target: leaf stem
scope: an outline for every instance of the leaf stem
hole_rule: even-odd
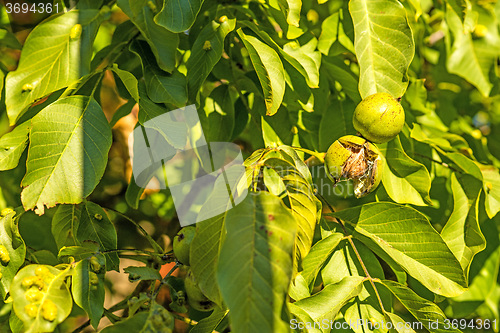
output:
[[[380,306],[383,313],[385,313],[385,310],[380,296],[378,290],[375,285],[373,279],[367,269],[353,241],[352,236],[348,237],[348,240],[355,253],[357,258],[360,263],[365,274],[368,279],[374,290]]]
[[[167,280],[176,269],[182,265],[178,262],[176,262],[174,266],[172,268],[165,276],[160,282],[157,288],[152,295],[151,299],[155,299],[159,292],[161,288],[166,282]]]
[[[171,313],[174,318],[192,326],[194,326],[198,324],[198,322],[190,318],[181,316],[177,314],[173,313]],[[219,333],[218,331],[214,330],[210,332],[213,333]]]
[[[435,160],[431,157],[418,153],[415,152],[414,155],[417,156],[424,158],[434,163],[439,164],[455,172],[460,173],[461,173],[461,171],[455,168],[444,162]]]
[[[341,226],[343,230],[345,237],[348,241],[353,249],[358,260],[366,276],[370,282],[373,288],[380,306],[382,311],[385,313],[385,309],[379,293],[373,281],[373,279],[367,269],[365,264],[360,255],[358,250],[353,241],[352,236],[348,234],[343,222],[340,219],[336,218],[335,219]],[[320,193],[315,193],[329,208],[333,212],[335,212],[334,208],[327,201]]]
[[[114,212],[115,213],[133,224],[138,228],[151,245],[158,253],[163,254],[164,250],[163,249],[147,232],[141,225],[132,219],[118,211],[114,210],[115,209],[105,208],[107,209]]]

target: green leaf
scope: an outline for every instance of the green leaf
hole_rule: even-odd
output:
[[[222,300],[218,284],[213,282],[216,281],[217,269],[222,246],[225,236],[225,229],[224,225],[226,214],[222,214],[203,221],[196,224],[196,233],[190,247],[190,260],[191,268],[200,289],[207,297],[218,305],[222,305]]]
[[[174,326],[174,320],[171,314],[163,307],[155,303],[154,303],[149,311],[145,312],[140,312],[131,317],[110,326],[104,328],[100,333],[120,333],[127,332],[146,333],[155,332],[172,333]]]
[[[51,230],[57,245],[58,249],[60,249],[65,246],[71,246],[78,245],[79,243],[76,237],[78,228],[80,222],[81,216],[81,208],[77,205],[60,205],[57,209],[52,219],[52,225]]]
[[[382,174],[382,182],[388,194],[395,202],[402,203],[407,203],[422,206],[431,204],[431,200],[429,196],[429,192],[431,187],[431,178],[425,166],[410,158],[403,149],[399,136],[387,143],[387,148],[380,147],[381,152],[385,155],[385,165]]]
[[[154,17],[154,21],[159,25],[173,32],[179,33],[189,29],[193,24],[203,4],[204,0],[163,0],[163,7],[159,13]]]
[[[492,34],[488,37],[489,42],[477,42],[473,41],[472,35],[464,26],[461,19],[454,10],[446,10],[446,22],[453,35],[453,43],[451,49],[447,58],[446,67],[449,72],[460,76],[472,84],[485,96],[489,96],[491,90],[493,85],[490,81],[489,74],[491,69],[495,64],[500,52],[498,46],[498,31],[496,36]],[[490,25],[491,22],[495,28],[498,24],[494,12],[490,12],[485,15],[481,15],[479,22],[484,25]],[[450,33],[446,36],[450,39]],[[480,12],[487,10],[481,10]]]
[[[309,74],[300,62],[288,53],[265,31],[254,23],[249,21],[243,21],[237,21],[241,26],[249,28],[254,33],[264,42],[269,46],[275,50],[278,54],[298,71],[307,82],[310,88],[317,88],[317,83],[313,77],[309,77]],[[314,62],[318,62],[318,56],[315,52],[315,55],[311,58],[314,58]],[[311,53],[313,50],[307,47],[307,52]],[[273,38],[277,39],[276,37]]]
[[[30,132],[30,143],[28,151],[27,170],[22,182],[23,190],[21,196],[24,208],[28,210],[35,207],[38,214],[44,214],[44,206],[51,207],[59,203],[79,203],[93,191],[103,174],[108,160],[108,153],[112,140],[110,127],[99,104],[92,98],[81,96],[71,96],[57,101],[45,108],[32,119],[32,126]]]
[[[300,16],[302,5],[302,1],[300,0],[286,0],[286,7],[285,9],[286,13],[287,23],[296,27],[299,27]]]
[[[319,84],[319,68],[321,64],[321,53],[315,49],[318,43],[317,38],[312,38],[305,44],[301,46],[298,42],[289,42],[283,46],[283,51],[287,53],[291,57],[297,60],[304,69],[307,74],[306,77],[309,87],[317,88]]]
[[[135,181],[134,174],[132,174],[130,180],[129,184],[126,190],[125,197],[127,204],[134,209],[138,209],[139,207],[139,202],[142,195],[145,189],[146,188],[140,187],[138,186]]]
[[[351,14],[355,31],[355,48],[360,67],[360,74],[359,89],[362,99],[378,92],[386,92],[395,97],[401,97],[404,93],[408,84],[407,72],[414,55],[414,44],[412,32],[407,22],[406,11],[399,1],[395,0],[384,1],[352,0],[349,4],[349,10]]]
[[[307,256],[303,259],[302,264],[303,269],[301,273],[308,285],[313,284],[321,268],[343,238],[343,234],[339,233],[333,233],[327,237],[317,242],[311,249]]]
[[[156,270],[150,267],[142,266],[129,266],[124,269],[125,273],[129,274],[129,279],[134,281],[141,280],[161,280],[162,278],[158,270]]]
[[[122,70],[118,68],[117,64],[113,64],[112,70],[119,78],[125,87],[132,98],[137,102],[139,101],[138,82],[134,75],[128,71]]]
[[[274,115],[277,111],[283,99],[285,88],[285,81],[283,65],[279,56],[273,49],[256,38],[252,36],[245,35],[241,29],[238,29],[238,33],[244,44],[248,52],[262,87],[267,111],[266,115]]]
[[[365,277],[366,273],[360,263],[358,255],[363,259],[363,263],[372,278],[385,279],[384,270],[381,265],[378,258],[374,255],[372,251],[359,241],[355,239],[353,241],[356,247],[357,252],[354,251],[352,245],[346,240],[341,241],[336,250],[321,271],[323,282],[326,285],[338,283],[347,277]],[[384,318],[383,314],[378,311],[379,307],[378,298],[371,284],[364,284],[359,294],[348,304],[343,307],[342,312],[344,319],[348,322],[357,322],[361,319],[371,318],[372,321],[381,322]],[[390,293],[384,290],[377,290],[385,307],[391,308],[392,304],[392,299]],[[355,326],[352,328],[356,333],[371,332],[369,327],[361,327]]]
[[[24,263],[26,252],[26,247],[24,242],[19,233],[17,222],[14,218],[15,213],[10,213],[0,219],[0,243],[1,259],[0,271],[1,275],[0,282],[0,289],[3,301],[10,290],[12,281],[19,269]]]
[[[395,331],[399,333],[414,333],[416,332],[412,329],[411,325],[407,325],[407,321],[406,323],[402,318],[395,314],[394,313],[386,312],[385,314],[393,326]]]
[[[454,202],[454,208],[447,222],[441,232],[441,236],[446,242],[448,246],[455,256],[460,262],[467,278],[470,265],[475,255],[486,247],[486,242],[479,226],[478,214],[479,208],[479,198],[482,186],[481,182],[469,175],[464,175],[458,179],[454,172],[451,177],[451,186]]]
[[[439,234],[432,226],[426,217],[414,209],[396,204],[381,202],[368,204],[336,212],[332,215],[341,219],[354,229],[353,236],[359,239],[384,260],[388,257],[404,268],[406,272],[415,278],[434,293],[448,297],[458,296],[467,288],[466,278],[460,264]]]
[[[82,243],[89,240],[95,242],[99,245],[100,251],[114,250],[117,249],[117,232],[105,211],[99,205],[92,202],[86,201],[82,206],[82,215],[76,236],[79,242]],[[106,261],[106,269],[118,271],[119,265],[119,259],[116,252],[105,253]]]
[[[340,22],[342,22],[341,15],[341,11],[334,13],[322,21],[321,29],[321,34],[318,41],[318,50],[325,55],[335,55],[339,52],[345,49],[353,53],[355,52],[353,43],[349,38],[344,31],[344,25]]]
[[[170,111],[163,106],[150,100],[147,94],[145,84],[141,81],[139,84],[139,96],[140,94],[138,120],[140,124],[147,128],[153,129],[160,133],[167,142],[169,144],[176,148],[185,148],[188,136],[188,132],[187,125],[181,126],[181,122],[165,121],[165,117],[164,114]],[[147,131],[149,141],[151,146],[154,146],[150,131]]]
[[[53,332],[59,323],[63,322],[71,312],[73,302],[71,295],[65,282],[66,277],[70,274],[71,265],[66,270],[62,271],[48,265],[28,265],[19,271],[15,277],[12,284],[11,295],[13,299],[14,310],[16,314],[23,322],[26,333],[49,332]],[[33,302],[26,297],[27,290],[23,285],[24,279],[36,279],[38,284],[43,286],[40,291],[37,286],[30,287],[28,292],[40,292],[39,299]],[[26,311],[26,306],[32,306],[33,308],[30,314]]]
[[[22,124],[17,126],[10,132],[4,135],[0,139],[0,171],[13,169],[19,164],[19,160],[27,145],[30,122],[26,122]]]
[[[384,280],[382,281],[375,281],[390,290],[403,306],[430,332],[435,333],[455,332],[458,333],[461,331],[452,327],[449,321],[445,322],[447,319],[439,307],[435,304],[417,295],[414,291],[403,285],[393,281]]]
[[[63,259],[61,260],[70,259],[76,261],[87,259],[99,253],[99,244],[92,242],[86,242],[81,246],[65,246],[60,249],[58,254],[58,258]]]
[[[488,216],[491,220],[500,210],[500,177],[499,170],[491,167],[481,168],[482,176],[483,174],[484,183],[483,187],[485,195],[485,208]]]
[[[285,145],[272,149],[266,150],[265,157],[258,159],[255,164],[249,166],[255,170],[259,170],[258,165],[262,165],[273,170],[280,180],[277,180],[277,184],[271,185],[275,182],[266,177],[267,185],[277,188],[285,188],[291,210],[297,222],[297,231],[294,268],[296,268],[299,263],[308,253],[312,244],[316,224],[320,215],[321,205],[319,201],[313,194],[311,175],[309,170],[305,164],[299,157],[294,149]],[[262,152],[257,151],[254,155],[258,155]]]
[[[341,58],[333,57],[325,57],[322,64],[329,74],[329,77],[339,82],[342,86],[342,90],[348,95],[351,100],[357,104],[361,101],[361,97],[358,88],[358,81],[359,79],[357,75],[353,73],[349,66],[344,63]],[[352,117],[349,117],[349,121],[352,123]],[[345,99],[344,101],[340,101],[344,104],[346,103]],[[350,125],[352,128],[352,124]]]
[[[326,151],[329,147],[332,144],[341,137],[355,132],[352,123],[352,117],[356,106],[349,98],[342,101],[337,99],[333,99],[327,110],[323,114],[319,126],[319,140],[321,151]]]
[[[489,306],[489,299],[495,297],[495,290],[497,287],[497,281],[500,265],[500,243],[499,236],[496,225],[492,223],[486,223],[481,226],[486,239],[487,245],[486,249],[477,255],[471,265],[469,279],[469,289],[465,292],[449,301],[450,305],[445,311],[446,314],[454,318],[463,318],[468,317],[474,313],[480,313],[476,311],[482,306]]]
[[[128,102],[119,107],[113,115],[112,119],[110,121],[109,125],[112,129],[120,119],[130,114],[132,110],[136,104],[136,102],[134,99],[130,99]]]
[[[73,10],[66,13],[54,15],[35,27],[29,35],[25,43],[18,68],[7,75],[6,82],[6,103],[10,124],[15,124],[19,118],[34,101],[64,87],[71,85],[89,73],[92,53],[92,45],[100,23],[103,18],[98,10]],[[70,34],[77,24],[81,25],[81,35],[75,38],[71,38]]]
[[[225,317],[229,310],[223,310],[217,307],[209,316],[204,318],[197,323],[189,332],[192,333],[212,333],[217,327],[220,323]]]
[[[79,306],[84,309],[90,319],[92,325],[96,330],[103,314],[104,310],[105,288],[104,272],[96,274],[91,268],[90,260],[83,260],[78,262],[72,273],[72,280],[71,289],[74,301]],[[104,265],[105,263],[105,258],[101,253],[95,256]]]
[[[184,75],[173,69],[172,74],[164,73],[154,60],[153,55],[147,43],[135,39],[131,46],[131,50],[140,57],[143,67],[144,77],[148,94],[151,100],[156,103],[169,103],[179,107],[185,105],[187,98],[186,79]]]
[[[3,46],[14,49],[16,49],[20,50],[22,47],[15,35],[6,29],[0,28],[0,45]]]
[[[239,204],[234,208],[228,211],[226,219],[227,236],[221,251],[217,274],[217,280],[224,300],[231,312],[231,323],[233,331],[242,332],[283,332],[287,331],[288,324],[280,318],[286,298],[292,272],[292,256],[294,245],[296,226],[294,217],[278,197],[266,192],[261,192],[256,195],[250,194]]]
[[[336,284],[331,284],[327,285],[319,292],[309,297],[293,303],[294,306],[290,308],[291,312],[294,313],[294,308],[297,307],[306,312],[314,321],[319,322],[325,319],[330,320],[334,320],[337,314],[346,303],[361,292],[362,288],[362,284],[365,279],[366,278],[357,276],[355,277],[346,277]]]
[[[215,88],[204,101],[203,109],[204,113],[201,113],[200,118],[205,136],[206,142],[229,142],[231,141],[233,129],[235,125],[235,117],[234,102],[228,85],[222,85]]]
[[[200,88],[214,67],[220,59],[224,48],[224,41],[228,33],[234,30],[236,22],[235,18],[219,23],[213,21],[209,24],[200,32],[191,49],[191,54],[186,64],[189,95],[189,100],[195,100],[196,96],[199,92]]]
[[[167,29],[155,23],[154,18],[154,13],[148,4],[150,0],[118,0],[117,4],[132,21],[137,27],[150,46],[153,53],[160,68],[165,71],[170,72],[175,68],[176,62],[176,53],[179,42],[179,38],[178,34],[173,33]],[[148,59],[149,61],[153,61],[152,59]]]

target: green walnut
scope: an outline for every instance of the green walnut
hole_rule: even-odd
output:
[[[173,248],[174,254],[178,260],[180,262],[185,265],[190,266],[190,246],[195,235],[196,228],[193,226],[189,226],[181,229],[174,238],[173,244]]]
[[[193,275],[191,270],[189,270],[187,275],[184,281],[185,286],[185,290],[187,295],[188,304],[193,308],[199,311],[211,311],[215,307],[215,303],[209,300],[203,293],[200,289]]]
[[[333,143],[329,148],[325,156],[325,166],[327,175],[335,185],[342,179],[352,179],[354,184],[354,193],[358,199],[367,194],[375,189],[381,181],[383,162],[381,153],[376,146],[365,139],[357,136],[349,135],[342,137]]]
[[[405,121],[405,116],[403,108],[399,102],[389,94],[385,93],[376,93],[366,98],[358,104],[354,112],[353,119],[353,126],[363,137],[374,143],[384,143],[389,141],[396,137],[403,128]]]

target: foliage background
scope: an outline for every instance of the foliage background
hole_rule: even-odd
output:
[[[486,0],[330,1],[271,0],[261,1],[126,1],[80,1],[75,10],[59,15],[38,14],[9,15],[1,6],[0,51],[0,208],[15,207],[16,213],[3,216],[0,239],[12,259],[2,267],[1,289],[5,300],[0,314],[4,329],[19,332],[25,329],[67,332],[78,328],[89,315],[95,328],[103,315],[119,329],[169,330],[170,317],[175,313],[175,331],[187,331],[184,316],[201,322],[191,332],[227,331],[230,322],[233,332],[286,332],[290,317],[306,322],[316,320],[422,321],[429,332],[446,332],[446,318],[475,319],[474,326],[458,327],[464,331],[498,331],[500,294],[498,271],[500,263],[499,217],[500,203],[500,108],[498,72],[500,3]],[[144,293],[173,267],[170,241],[179,228],[169,190],[143,192],[131,179],[127,138],[134,128],[163,113],[195,102],[208,140],[237,142],[244,152],[253,190],[261,190],[229,213],[199,224],[191,252],[191,268],[205,294],[220,307],[209,316],[189,308],[178,295],[183,283],[167,277],[155,303],[149,300],[143,308],[123,302],[111,310],[127,308],[125,315],[111,314],[108,308],[123,298],[138,297],[138,303],[148,300]],[[307,167],[341,136],[355,133],[350,120],[355,107],[363,97],[382,90],[402,98],[407,123],[398,138],[379,146],[387,161],[380,187],[362,200],[353,197],[346,182],[333,189],[320,166]],[[63,290],[56,302],[62,315],[54,321],[25,317],[21,278],[33,273],[34,264],[53,265],[54,286]],[[91,256],[98,258],[106,270],[98,270],[99,290],[90,288]],[[143,265],[136,273],[141,282],[129,285],[122,267]],[[482,320],[497,320],[496,329],[476,328]],[[51,134],[54,129],[74,134],[68,137]],[[184,266],[173,274],[182,278],[186,274]],[[430,326],[433,321],[440,321],[439,329]],[[62,9],[71,4],[56,1]],[[46,145],[66,147],[59,151]]]

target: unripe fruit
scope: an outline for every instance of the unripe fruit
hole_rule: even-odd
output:
[[[325,166],[327,175],[332,181],[335,184],[342,179],[352,179],[354,184],[354,194],[359,198],[367,194],[376,188],[381,180],[383,162],[381,154],[377,147],[369,142],[365,139],[357,136],[347,135],[334,142],[329,148],[325,156]]]
[[[354,112],[353,119],[353,126],[362,136],[372,142],[379,143],[384,143],[389,141],[396,137],[403,128],[405,121],[405,116],[403,108],[399,102],[389,94],[385,93],[376,93],[366,98],[358,104]]]
[[[196,229],[194,226],[189,226],[181,229],[174,238],[173,244],[173,248],[174,254],[178,260],[180,262],[185,265],[190,265],[189,261],[190,259],[190,249],[191,243],[195,235]]]
[[[202,292],[198,286],[192,273],[190,269],[184,281],[185,285],[185,288],[189,305],[193,308],[199,311],[210,311],[215,307],[215,303],[209,300]]]

